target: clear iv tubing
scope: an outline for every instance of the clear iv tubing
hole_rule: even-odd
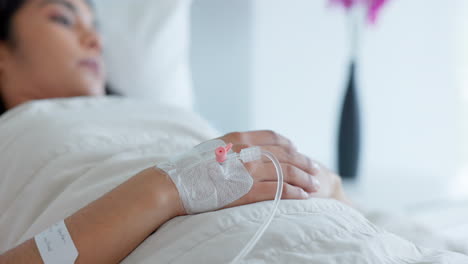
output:
[[[269,216],[251,239],[238,255],[231,262],[231,264],[236,264],[240,262],[253,248],[264,233],[265,231],[271,223],[275,215],[278,208],[279,203],[281,199],[283,187],[283,173],[279,162],[275,156],[270,152],[262,150],[261,153],[272,161],[277,173],[278,179],[277,189],[273,206],[271,213]]]

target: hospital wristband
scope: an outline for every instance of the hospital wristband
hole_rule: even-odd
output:
[[[34,239],[44,264],[73,264],[78,256],[78,252],[66,226],[64,220],[62,220],[43,232],[35,236]]]

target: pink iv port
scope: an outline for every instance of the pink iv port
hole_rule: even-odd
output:
[[[227,158],[227,153],[232,149],[233,145],[234,144],[230,143],[225,147],[218,147],[215,151],[216,158],[217,162],[221,163],[225,161]]]

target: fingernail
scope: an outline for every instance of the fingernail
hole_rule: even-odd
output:
[[[309,198],[309,194],[303,190],[302,191],[302,195],[304,199]]]
[[[321,186],[320,181],[314,177],[312,177],[312,183],[315,189],[315,190],[319,190]]]

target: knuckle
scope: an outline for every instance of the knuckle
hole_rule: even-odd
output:
[[[275,131],[271,130],[266,130],[265,133],[267,134],[271,137],[275,139],[279,138],[278,137],[278,135]]]
[[[242,133],[240,132],[232,132],[227,135],[227,136],[238,142],[241,141],[242,135]]]
[[[284,172],[285,170],[286,177],[290,178],[290,179],[294,177],[296,172],[295,167],[289,164],[286,164],[284,167]]]
[[[281,134],[276,133],[277,140],[278,142],[282,142],[282,143],[285,147],[291,153],[297,152],[297,148],[294,144],[293,141]]]
[[[289,139],[287,139],[288,145],[290,149],[294,152],[297,152],[297,148],[295,144]]]
[[[290,156],[294,156],[296,152],[295,148],[294,147],[290,145],[285,145],[287,146],[284,146],[285,153]]]

